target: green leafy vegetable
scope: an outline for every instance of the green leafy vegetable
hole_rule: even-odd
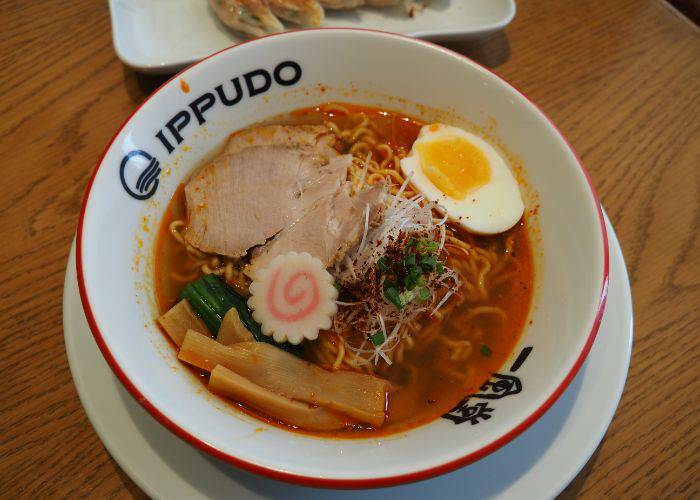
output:
[[[395,280],[390,279],[386,279],[383,285],[385,290],[389,288],[394,288],[398,287],[398,282]]]
[[[415,295],[413,291],[407,291],[409,290],[402,292],[399,296],[401,300],[402,305],[405,306],[405,305],[410,303],[415,297]]]
[[[217,279],[212,281],[210,276],[205,276],[188,284],[183,290],[180,297],[186,299],[205,323],[211,332],[217,332],[220,326],[224,316],[229,309],[234,306],[234,300],[223,288],[223,284]]]
[[[245,299],[226,285],[223,281],[213,274],[208,274],[186,285],[179,297],[187,300],[196,312],[200,316],[211,332],[217,333],[225,315],[230,309],[235,307],[242,323],[252,334],[256,340],[269,343],[297,355],[301,355],[301,347],[287,343],[281,344],[274,342],[272,338],[264,335],[261,331],[260,325],[255,321]]]
[[[390,287],[385,290],[385,297],[400,310],[404,307],[400,295],[398,291],[395,287]]]
[[[414,267],[409,268],[404,279],[404,287],[408,290],[412,290],[416,286],[420,286],[421,282],[425,282],[421,268],[417,266],[412,266]]]
[[[386,258],[384,257],[380,257],[382,258],[378,259],[377,264],[378,269],[382,272],[387,272],[389,269],[388,263]]]
[[[439,248],[439,243],[433,240],[426,238],[421,238],[417,240],[415,246],[416,250],[421,254],[433,254],[437,252]]]
[[[434,271],[437,267],[438,262],[435,256],[431,255],[429,256],[425,256],[420,259],[419,264],[427,271],[425,272],[430,272]]]
[[[440,275],[444,274],[445,270],[444,271],[444,266],[442,262],[438,261],[436,267],[436,272],[439,276]]]
[[[418,297],[421,302],[425,302],[431,298],[431,294],[428,288],[423,287],[418,290]]]
[[[384,333],[380,331],[379,331],[369,336],[372,343],[375,347],[377,347],[381,345],[385,342],[386,339]]]

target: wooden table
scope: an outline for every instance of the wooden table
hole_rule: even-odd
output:
[[[502,33],[481,41],[452,46],[494,69],[534,99],[557,122],[583,158],[622,243],[633,288],[636,327],[631,369],[621,404],[602,445],[563,496],[655,497],[669,495],[691,498],[700,495],[700,369],[700,107],[700,32],[659,0],[579,1],[521,0],[516,20]],[[0,1],[0,170],[0,280],[2,331],[0,338],[0,498],[81,495],[139,497],[144,495],[108,455],[86,418],[72,382],[64,349],[61,310],[64,270],[86,182],[102,151],[120,124],[164,79],[139,75],[121,65],[112,48],[107,3],[88,0],[30,2],[5,0]]]

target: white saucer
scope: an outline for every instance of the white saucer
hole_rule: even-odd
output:
[[[113,45],[118,56],[125,64],[143,72],[154,73],[172,73],[228,46],[240,43],[247,40],[224,26],[218,19],[205,0],[110,0]],[[430,6],[412,18],[406,15],[401,6],[390,8],[362,8],[349,11],[328,11],[322,27],[345,27],[373,29],[403,34],[436,41],[455,40],[483,36],[503,28],[509,24],[515,15],[516,7],[514,0],[434,0]]]
[[[629,364],[633,332],[631,292],[620,245],[606,215],[610,247],[610,280],[607,306],[595,344],[581,370],[570,386],[546,414],[519,437],[480,461],[448,474],[426,481],[379,490],[344,491],[333,492],[335,498],[358,496],[368,499],[390,495],[394,498],[463,497],[467,491],[470,498],[550,498],[556,496],[574,478],[596,449],[609,425],[622,393]],[[214,459],[176,437],[154,419],[132,398],[115,377],[102,357],[85,320],[77,288],[74,245],[69,258],[64,287],[63,320],[68,360],[81,401],[92,424],[110,453],[131,478],[152,498],[260,498],[277,497],[310,499],[327,497],[330,491],[291,485],[256,476]]]

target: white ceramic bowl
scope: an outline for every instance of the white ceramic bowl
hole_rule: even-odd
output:
[[[78,226],[77,259],[80,292],[88,321],[102,353],[126,388],[153,416],[179,436],[219,459],[271,477],[317,486],[362,487],[396,484],[437,475],[478,459],[514,438],[547,410],[568,385],[583,362],[594,339],[604,306],[608,272],[607,241],[599,203],[580,161],[555,126],[532,102],[496,75],[463,56],[428,43],[382,32],[335,29],[302,31],[263,38],[222,51],[182,72],[159,89],[127,120],[107,148],[89,183]],[[430,120],[447,121],[477,130],[522,164],[529,209],[539,205],[537,217],[531,217],[535,255],[536,290],[530,321],[515,352],[492,384],[454,410],[449,418],[441,418],[405,433],[370,439],[324,439],[278,429],[244,414],[212,396],[177,362],[175,353],[154,323],[153,245],[162,214],[176,187],[200,159],[223,142],[228,133],[277,114],[333,100],[360,103],[395,109]],[[243,95],[236,104],[224,105],[216,90],[220,84],[231,99],[237,77]],[[152,175],[137,187],[137,180],[150,163]]]

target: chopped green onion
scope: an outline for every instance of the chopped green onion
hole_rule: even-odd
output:
[[[439,248],[439,243],[430,239],[426,238],[420,238],[417,242],[416,249],[419,253],[424,254],[432,254],[437,252]]]
[[[389,270],[389,266],[388,265],[387,260],[385,257],[381,257],[381,258],[377,260],[377,266],[380,271],[385,272]]]
[[[383,332],[382,331],[378,331],[371,335],[370,334],[370,339],[372,343],[375,347],[377,347],[381,345],[386,341],[385,336]]]
[[[438,262],[435,256],[431,255],[429,256],[423,257],[419,262],[419,264],[425,268],[428,268],[429,271],[434,271],[437,267]]]
[[[384,293],[386,298],[400,310],[404,307],[399,293],[397,289],[393,286],[386,289]]]
[[[401,293],[400,296],[401,301],[404,306],[409,303],[413,300],[415,296],[414,292],[408,290]]]
[[[442,262],[438,261],[436,267],[436,271],[438,275],[441,275],[445,273],[444,267]]]
[[[389,288],[395,288],[398,286],[398,282],[395,280],[386,279],[383,283],[383,285],[385,290]]]
[[[430,299],[431,295],[429,290],[427,288],[423,287],[418,290],[418,297],[420,301],[424,302]]]
[[[488,345],[482,344],[480,348],[480,351],[483,356],[488,357],[492,354],[492,353],[491,349],[487,346]]]
[[[408,290],[412,290],[417,284],[418,286],[419,281],[422,277],[423,273],[420,267],[416,266],[411,266],[413,267],[408,268],[407,273],[404,279],[404,287]]]

